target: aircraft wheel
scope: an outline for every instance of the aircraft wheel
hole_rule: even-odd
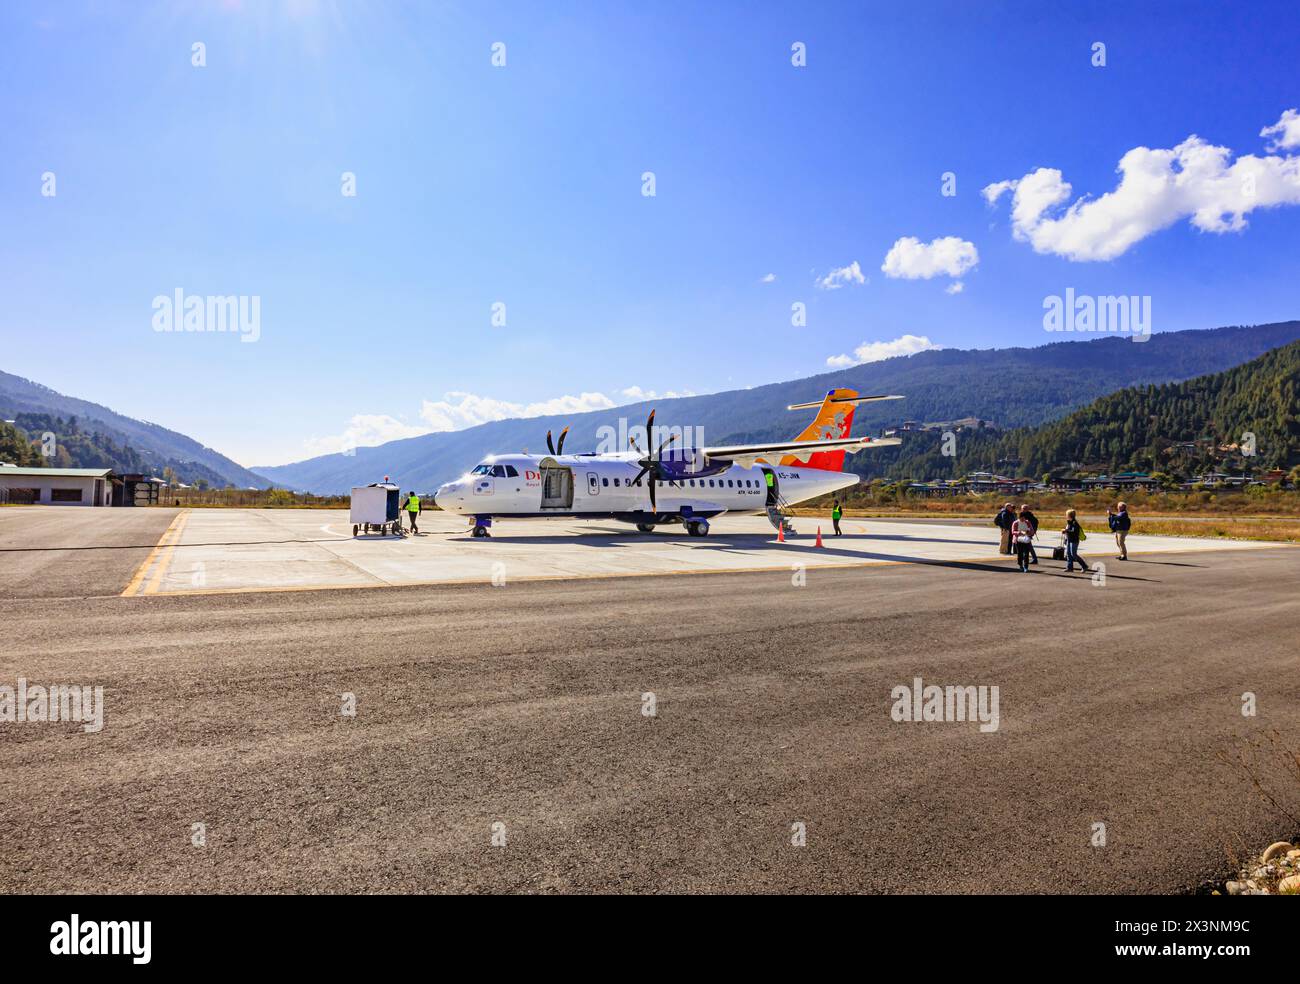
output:
[[[695,537],[700,537],[705,535],[706,528],[697,522],[692,522],[687,525],[689,535]]]
[[[354,524],[353,529],[353,536],[356,537],[359,532],[359,526]]]
[[[653,533],[656,527],[652,524],[639,523],[636,527],[641,533]]]
[[[476,538],[481,538],[489,536],[487,528],[483,526],[476,525],[473,529],[472,536]]]

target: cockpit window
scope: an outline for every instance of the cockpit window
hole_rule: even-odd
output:
[[[490,475],[492,471],[492,466],[485,464],[481,464],[472,470],[471,474],[476,475]]]

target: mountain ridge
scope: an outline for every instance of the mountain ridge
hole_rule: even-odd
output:
[[[1119,336],[1053,342],[1042,346],[999,349],[938,349],[755,387],[698,396],[644,401],[599,411],[493,421],[458,431],[432,433],[278,466],[255,466],[254,471],[290,488],[335,494],[389,475],[404,487],[427,491],[467,470],[489,453],[543,448],[546,431],[571,426],[566,446],[577,451],[596,448],[599,428],[641,424],[653,406],[661,426],[690,426],[706,433],[709,443],[785,438],[797,433],[803,420],[785,411],[789,404],[816,399],[833,386],[847,386],[865,393],[902,393],[908,400],[859,407],[853,432],[866,435],[900,419],[947,420],[976,416],[1006,428],[1041,425],[1103,396],[1130,386],[1174,382],[1232,368],[1300,338],[1300,320],[1276,323],[1156,333],[1140,344]]]
[[[120,444],[151,457],[152,470],[160,474],[163,468],[170,466],[187,481],[200,476],[210,481],[212,475],[218,476],[226,483],[241,487],[271,485],[271,481],[187,436],[157,424],[126,416],[94,402],[66,395],[40,383],[0,370],[0,417],[7,420],[27,417],[76,418],[83,428],[89,423]],[[186,464],[198,466],[189,470],[192,474],[187,473]]]

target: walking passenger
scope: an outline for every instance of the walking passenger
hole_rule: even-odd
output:
[[[1065,555],[1067,563],[1067,572],[1073,572],[1073,566],[1077,562],[1081,570],[1086,573],[1090,570],[1078,552],[1080,540],[1086,537],[1076,517],[1076,510],[1068,509],[1066,515],[1066,523],[1063,532]]]
[[[1030,562],[1035,565],[1038,564],[1038,558],[1032,540],[1037,535],[1039,522],[1035,514],[1031,512],[1028,504],[1021,504],[1019,513],[1020,519],[1027,519],[1031,526],[1031,540],[1029,548]]]
[[[1018,565],[1020,572],[1029,572],[1029,558],[1032,547],[1033,528],[1031,523],[1023,518],[1016,518],[1012,523],[1011,532]]]

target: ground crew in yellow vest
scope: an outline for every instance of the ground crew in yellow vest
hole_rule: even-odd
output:
[[[834,534],[837,536],[842,535],[840,527],[840,520],[842,516],[842,509],[839,499],[834,499],[832,505],[831,517],[833,522]]]
[[[421,504],[419,496],[412,490],[408,495],[405,505],[408,515],[410,526],[411,533],[418,533],[417,518],[421,510]]]

